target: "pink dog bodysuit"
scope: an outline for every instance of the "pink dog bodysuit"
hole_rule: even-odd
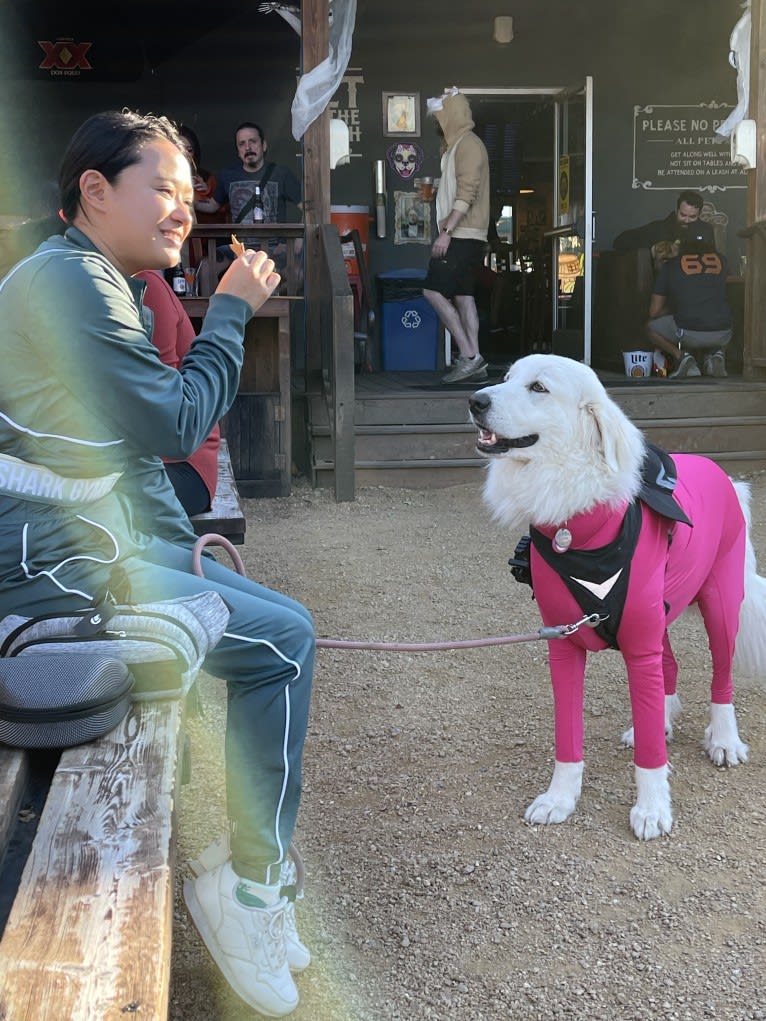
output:
[[[732,700],[732,662],[744,589],[746,525],[738,497],[728,476],[713,461],[693,455],[673,454],[678,476],[674,497],[694,526],[667,519],[642,502],[642,521],[635,552],[626,567],[630,572],[624,607],[616,638],[627,668],[634,728],[634,762],[641,768],[658,768],[667,762],[664,709],[665,695],[675,694],[678,669],[667,634],[667,626],[694,602],[699,606],[707,632],[712,661],[711,702],[728,705]],[[586,652],[604,650],[608,643],[592,630],[585,627],[567,638],[549,641],[549,661],[554,699],[556,761],[577,763],[583,760],[583,713]],[[532,545],[530,561],[536,597],[544,625],[558,625],[580,619],[583,612],[557,572],[550,567]],[[564,523],[572,534],[572,550],[598,549],[611,543],[620,533],[628,503],[615,510],[601,505]],[[536,525],[537,530],[552,540],[560,525]]]

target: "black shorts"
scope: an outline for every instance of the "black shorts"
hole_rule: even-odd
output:
[[[457,295],[475,295],[477,273],[483,262],[487,246],[485,241],[452,237],[445,256],[441,259],[430,258],[426,279],[423,283],[423,289],[439,292],[446,298],[451,298]]]

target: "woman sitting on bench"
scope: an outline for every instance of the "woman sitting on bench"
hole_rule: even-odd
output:
[[[250,1006],[273,1017],[288,1014],[299,1003],[290,969],[304,968],[311,958],[294,930],[294,906],[281,892],[290,868],[287,856],[298,809],[315,645],[311,615],[298,602],[264,588],[205,556],[203,579],[191,569],[195,534],[172,489],[159,456],[185,459],[202,444],[237,394],[246,324],[281,281],[266,253],[247,251],[232,262],[211,299],[202,328],[178,370],[162,364],[142,318],[144,285],[134,274],[176,265],[192,223],[193,181],[175,129],[166,119],[122,111],[91,116],[74,134],[59,171],[62,214],[69,226],[64,235],[51,237],[11,270],[0,285],[3,370],[0,376],[0,615],[64,614],[95,605],[108,614],[111,600],[134,603],[170,599],[215,589],[232,609],[225,637],[203,663],[206,671],[227,683],[229,706],[226,737],[227,800],[231,829],[231,854],[186,884],[185,895],[194,923],[229,983]]]

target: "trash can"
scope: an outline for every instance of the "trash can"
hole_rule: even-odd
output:
[[[422,295],[422,285],[426,275],[426,270],[413,268],[388,271],[377,275],[378,293],[381,307],[380,324],[382,365],[383,371],[436,370],[438,365],[439,320],[432,306]]]

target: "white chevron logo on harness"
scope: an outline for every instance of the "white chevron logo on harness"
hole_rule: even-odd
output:
[[[620,568],[613,576],[600,583],[593,582],[581,579],[571,576],[571,580],[576,582],[585,588],[602,601],[612,590],[622,573],[623,568]]]

